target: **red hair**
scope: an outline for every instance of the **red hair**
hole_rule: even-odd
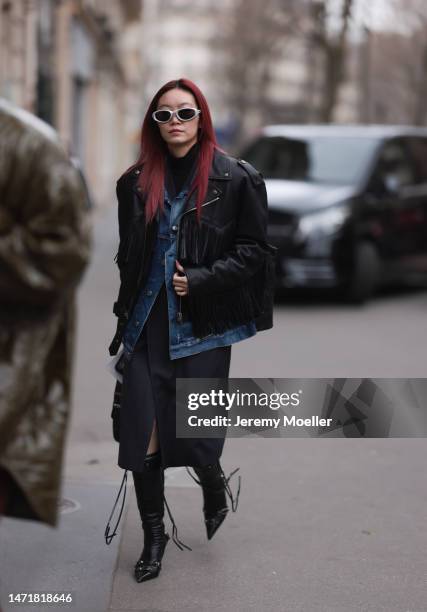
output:
[[[141,131],[141,147],[137,162],[126,171],[128,172],[140,164],[144,165],[143,171],[139,174],[138,183],[146,200],[146,224],[150,222],[156,214],[159,207],[163,210],[165,167],[165,154],[167,150],[167,146],[160,133],[159,127],[152,117],[152,113],[157,109],[158,102],[161,96],[168,91],[176,88],[186,90],[193,94],[197,107],[201,110],[198,134],[199,151],[195,178],[190,188],[188,196],[197,189],[196,210],[197,218],[200,222],[202,204],[208,188],[208,179],[215,149],[221,150],[217,142],[207,101],[200,89],[191,80],[184,78],[167,82],[161,87],[154,96],[149,106],[144,118]]]

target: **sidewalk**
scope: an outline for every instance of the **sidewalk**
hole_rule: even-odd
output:
[[[417,481],[424,482],[425,440],[285,440],[235,439],[227,441],[224,463],[226,473],[240,465],[243,478],[238,511],[229,515],[213,539],[208,541],[205,535],[201,509],[201,492],[184,472],[183,477],[189,486],[168,486],[166,496],[179,530],[179,537],[194,550],[181,552],[170,540],[166,549],[161,575],[153,581],[137,585],[132,576],[133,566],[140,553],[142,539],[135,501],[131,500],[121,540],[117,567],[114,576],[109,612],[201,612],[425,612],[427,607],[425,506],[427,501],[426,487],[413,486]]]
[[[103,530],[106,520],[106,510],[112,506],[112,500],[115,489],[111,485],[97,484],[74,485],[65,483],[63,494],[65,505],[58,530],[29,521],[3,519],[0,523],[0,566],[1,570],[0,585],[1,601],[3,612],[15,611],[40,612],[47,610],[54,612],[67,610],[79,612],[104,612],[108,609],[110,594],[110,585],[114,572],[118,552],[119,542],[115,540],[108,548],[103,542]],[[9,604],[9,593],[42,593],[72,593],[73,604],[51,605]]]
[[[179,536],[193,551],[179,551],[171,540],[166,548],[161,575],[153,581],[137,584],[132,577],[133,566],[141,551],[142,534],[132,486],[128,488],[127,510],[117,536],[109,547],[103,542],[103,530],[121,481],[106,483],[65,484],[64,493],[69,509],[63,516],[58,530],[18,520],[2,520],[0,531],[1,594],[4,611],[51,612],[67,609],[83,612],[230,612],[425,612],[427,608],[427,582],[425,511],[427,500],[425,477],[426,443],[421,439],[364,440],[248,439],[227,440],[223,461],[226,473],[240,465],[243,479],[238,511],[229,515],[213,539],[207,541],[203,525],[201,491],[183,469],[167,470],[166,497],[178,526]],[[8,592],[71,592],[76,602],[73,606],[6,605]]]

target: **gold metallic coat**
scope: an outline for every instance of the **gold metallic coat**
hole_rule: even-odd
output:
[[[36,520],[55,526],[57,521],[64,442],[69,414],[72,361],[75,330],[75,291],[90,257],[91,235],[86,208],[86,198],[81,179],[59,142],[54,130],[28,113],[15,109],[0,100],[0,467],[9,472],[16,486],[7,511],[8,515]]]

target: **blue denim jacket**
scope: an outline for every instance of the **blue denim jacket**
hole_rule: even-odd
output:
[[[179,299],[173,287],[173,276],[177,270],[175,265],[176,257],[178,220],[183,211],[188,190],[185,186],[174,198],[170,198],[165,187],[165,199],[164,214],[159,214],[158,233],[151,262],[151,265],[147,281],[142,289],[130,319],[127,324],[122,340],[125,350],[130,353],[133,351],[154,303],[163,283],[166,282],[169,322],[169,353],[171,359],[176,359],[221,346],[226,346],[250,337],[256,334],[256,326],[254,321],[231,329],[221,334],[211,334],[203,338],[197,338],[193,334],[191,321],[178,322],[177,317]]]

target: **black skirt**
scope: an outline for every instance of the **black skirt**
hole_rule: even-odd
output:
[[[220,458],[226,438],[176,438],[176,408],[175,385],[176,378],[228,378],[231,358],[231,346],[219,347],[181,358],[171,360],[169,354],[169,327],[166,288],[163,284],[129,360],[124,369],[120,415],[120,439],[118,464],[121,468],[136,471],[142,471],[155,418],[156,420],[163,467],[186,466],[203,466],[214,462]]]

